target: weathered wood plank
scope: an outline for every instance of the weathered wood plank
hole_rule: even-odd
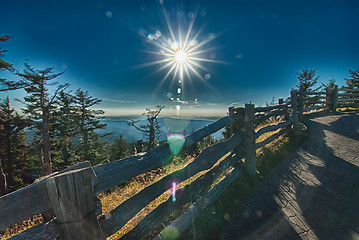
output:
[[[359,102],[354,102],[356,103],[338,103],[337,107],[343,108],[341,107],[347,107],[358,108],[359,106]]]
[[[125,182],[133,177],[165,165],[168,164],[174,155],[170,150],[169,146],[167,143],[149,151],[143,155],[138,155],[127,158],[123,160],[119,160],[109,163],[101,165],[94,167],[94,170],[99,180],[99,184],[95,186],[94,193],[98,194],[120,184]]]
[[[99,184],[95,188],[95,193],[98,194],[124,182],[135,176],[168,164],[174,155],[171,151],[168,144],[165,144],[149,151],[145,155],[132,156],[128,158],[101,165],[94,167],[94,170],[99,180]],[[205,137],[217,131],[236,120],[238,117],[236,114],[231,116],[223,117],[215,122],[204,127],[192,133],[187,136],[183,147],[187,147],[195,143]]]
[[[269,132],[275,131],[279,129],[279,128],[283,128],[292,124],[291,121],[287,120],[289,121],[284,121],[276,124],[274,125],[270,125],[262,128],[256,131],[255,136],[256,134],[256,138],[257,138],[263,134]]]
[[[48,191],[50,200],[56,216],[56,223],[59,235],[63,239],[85,240],[86,239],[103,239],[100,227],[97,220],[95,213],[96,208],[94,203],[92,183],[93,174],[92,170],[89,166],[88,168],[74,170],[46,179],[46,184]]]
[[[345,88],[341,88],[337,90],[341,91],[350,92],[359,93],[359,89],[351,89]]]
[[[305,98],[304,103],[308,105],[309,104],[326,104],[326,103],[325,99],[306,99]]]
[[[230,173],[221,181],[217,184],[207,193],[199,200],[192,205],[188,210],[158,234],[153,240],[172,239],[169,237],[174,235],[180,237],[192,224],[193,220],[198,216],[200,212],[214,204],[215,202],[221,195],[224,191],[235,179],[239,177],[239,171],[235,169]]]
[[[58,239],[59,235],[58,236],[56,225],[53,220],[52,221],[45,223],[41,223],[29,229],[10,238],[12,240],[26,240],[30,239],[35,240],[54,240]]]
[[[257,107],[255,108],[255,112],[266,112],[276,109],[282,109],[289,106],[287,105],[290,104],[290,101],[287,102],[283,103],[285,104],[280,104],[271,106],[263,107]]]
[[[359,97],[359,93],[339,93],[338,96],[341,97],[349,97],[347,96],[352,97]]]
[[[106,237],[111,235],[117,231],[123,226],[143,208],[165,191],[171,188],[173,180],[180,182],[194,175],[199,172],[210,168],[223,156],[230,151],[242,141],[243,137],[242,136],[234,135],[231,139],[206,148],[202,152],[198,157],[184,168],[164,177],[164,178],[142,190],[137,194],[120,205],[115,209],[110,212],[111,218],[107,219],[103,218],[100,219],[100,224],[103,232]]]
[[[52,208],[49,201],[48,194],[45,181],[44,180],[57,175],[74,170],[79,169],[86,167],[91,167],[91,163],[87,162],[81,162],[59,172],[54,173],[50,175],[42,177],[36,180],[36,182],[26,187],[6,195],[0,198],[0,229],[2,230],[8,227],[25,219],[29,218],[38,213],[43,213],[48,211]],[[97,184],[98,182],[96,178],[93,178],[93,185]],[[14,211],[14,206],[16,206],[16,211]]]
[[[359,98],[341,98],[337,100],[339,101],[337,102],[350,102],[350,101],[354,102],[359,101]]]
[[[211,134],[216,132],[221,129],[235,121],[240,117],[236,114],[228,116],[227,116],[220,119],[215,122],[204,127],[186,136],[186,140],[183,147],[187,147],[197,142],[207,136]]]
[[[208,172],[197,179],[189,185],[182,189],[176,191],[176,201],[174,201],[170,198],[165,202],[164,202],[149,214],[131,231],[125,235],[122,239],[146,239],[151,237],[151,233],[158,228],[163,228],[164,219],[168,216],[181,209],[184,205],[188,203],[192,203],[207,193],[210,188],[212,184],[219,176],[222,172],[232,165],[238,163],[239,165],[238,159],[231,156],[228,157]]]
[[[303,122],[303,116],[304,100],[304,88],[302,84],[300,84],[299,92],[298,97],[298,120],[299,122]]]
[[[320,95],[324,95],[327,93],[324,91],[320,92],[303,92],[303,95],[308,96],[315,96]]]
[[[254,121],[254,117],[255,109],[253,104],[245,104],[245,139],[244,143],[245,151],[245,168],[248,173],[252,175],[256,174],[256,159],[255,142]]]
[[[283,129],[278,132],[274,134],[273,134],[269,137],[260,142],[257,142],[256,145],[256,149],[258,149],[270,143],[275,140],[282,135],[287,132],[287,129]]]
[[[313,106],[311,107],[306,107],[302,110],[305,112],[309,111],[314,110],[326,109],[328,107],[324,106]]]
[[[254,124],[257,125],[258,125],[269,119],[271,117],[277,116],[284,115],[287,110],[287,109],[284,108],[284,109],[275,110],[267,112],[268,113],[258,114],[254,115]]]
[[[295,136],[301,135],[300,134],[299,124],[298,111],[297,95],[297,91],[294,89],[292,89],[291,92],[291,97],[292,101],[291,108],[291,122],[293,125],[293,131]],[[303,110],[304,112],[304,109]]]
[[[47,192],[46,183],[43,181],[33,184],[6,195],[2,196],[0,199],[0,231],[10,226],[23,220],[31,217],[36,214],[44,212],[52,208],[49,199]]]

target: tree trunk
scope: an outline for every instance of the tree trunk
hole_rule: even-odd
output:
[[[8,171],[6,171],[7,175],[7,189],[8,187],[9,186],[14,186],[14,182],[13,178],[14,174],[13,165],[13,161],[14,159],[12,158],[11,147],[10,130],[9,130],[7,131],[6,132],[6,142],[7,140],[6,149],[7,147],[6,152],[6,168],[4,168]]]
[[[51,158],[50,139],[50,135],[49,116],[49,111],[48,109],[44,109],[43,114],[42,133],[43,147],[42,145],[43,153],[43,171],[44,175],[47,175],[52,173],[51,164]]]
[[[151,118],[149,120],[150,125],[149,123],[150,127],[149,136],[149,149],[152,149],[154,145],[155,135],[154,120],[155,119]]]
[[[0,158],[0,196],[2,196],[6,194],[8,189],[7,188],[6,175],[4,174],[1,160]]]

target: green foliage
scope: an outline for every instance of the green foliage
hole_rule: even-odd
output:
[[[55,122],[53,125],[53,147],[54,151],[52,151],[54,166],[53,165],[54,170],[61,170],[74,164],[78,158],[75,154],[75,149],[73,140],[75,136],[76,131],[75,126],[75,115],[74,98],[71,94],[61,91],[57,98],[57,103],[58,107],[54,113]]]
[[[7,185],[5,189],[0,189],[1,192],[13,191],[23,186],[33,179],[28,177],[28,173],[31,169],[32,165],[31,161],[28,161],[28,154],[29,148],[25,144],[25,133],[24,129],[32,123],[18,114],[15,110],[11,108],[9,98],[7,98],[0,103],[0,171],[5,175],[6,185]]]
[[[122,159],[132,155],[132,150],[126,141],[121,135],[119,139],[117,139],[110,149],[110,161],[112,161]]]
[[[269,172],[294,150],[295,150],[306,137],[298,138],[294,138],[291,136],[285,136],[281,141],[270,147],[264,149],[263,154],[259,155],[257,162],[258,175],[254,176],[255,177],[249,175],[242,169],[237,171],[241,171],[240,176],[229,186],[226,189],[213,205],[202,211],[196,219],[192,223],[191,229],[182,235],[180,239],[220,239],[229,222],[235,215],[241,207],[245,205],[246,200],[253,194]]]
[[[90,161],[94,166],[107,160],[108,160],[108,156],[106,155],[102,149],[106,144],[102,143],[99,139],[99,135],[95,133],[95,130],[102,129],[106,128],[106,124],[101,124],[100,121],[101,117],[99,115],[105,114],[103,110],[96,110],[92,108],[103,100],[90,96],[88,92],[79,89],[75,91],[74,100],[74,123],[75,135],[79,140],[77,147],[76,154],[79,155],[79,160],[81,161],[85,160]]]
[[[131,126],[142,132],[144,132],[146,137],[148,140],[148,144],[147,148],[148,150],[153,149],[156,145],[156,140],[158,140],[160,134],[159,127],[157,119],[158,116],[164,107],[165,106],[159,105],[155,106],[157,108],[156,110],[146,109],[147,112],[143,113],[144,116],[146,116],[148,123],[145,125],[140,125],[139,127],[138,122],[140,121],[133,121],[135,120],[130,121],[129,126]]]
[[[23,85],[18,82],[11,81],[6,79],[0,78],[0,84],[6,88],[0,89],[0,92],[3,91],[13,90],[18,89],[23,87]],[[0,72],[5,71],[3,70],[13,72],[14,70],[13,65],[4,60],[3,58],[7,50],[1,48],[1,45],[0,48]],[[0,43],[7,42],[10,38],[10,36],[6,35],[2,36],[0,36]]]
[[[359,89],[359,67],[357,70],[353,71],[354,70],[349,70],[349,72],[350,76],[347,78],[345,78],[346,82],[348,88],[355,89]]]
[[[299,81],[299,85],[297,85],[298,89],[301,84],[303,86],[303,90],[306,91],[311,92],[315,90],[315,89],[311,88],[314,87],[316,85],[319,78],[319,76],[316,76],[316,69],[309,69],[303,68],[301,72],[297,72],[297,77]]]
[[[56,107],[56,99],[58,92],[68,87],[68,84],[60,85],[57,83],[52,83],[51,86],[55,86],[55,92],[51,94],[48,88],[50,84],[49,82],[63,73],[59,73],[53,74],[52,72],[53,68],[48,68],[41,70],[36,70],[26,63],[25,64],[25,68],[22,73],[17,73],[17,75],[21,77],[23,82],[26,84],[25,90],[27,94],[24,98],[24,102],[25,107],[22,111],[26,114],[33,120],[34,127],[38,130],[39,135],[41,136],[41,141],[38,143],[41,144],[43,173],[47,175],[52,172],[51,165],[51,147],[50,136],[52,129],[52,124],[53,114]]]

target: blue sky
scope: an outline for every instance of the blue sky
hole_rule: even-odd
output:
[[[121,115],[142,113],[145,108],[160,104],[166,105],[166,114],[189,115],[225,115],[229,104],[242,104],[250,101],[262,106],[273,98],[287,97],[291,88],[297,84],[296,73],[304,67],[316,69],[321,81],[325,83],[334,76],[339,85],[343,85],[349,69],[353,70],[359,68],[359,34],[358,30],[359,16],[359,3],[355,1],[306,0],[296,1],[281,0],[271,1],[266,0],[220,1],[215,0],[191,1],[187,0],[81,1],[40,0],[28,1],[13,0],[2,2],[0,13],[0,35],[8,34],[13,38],[1,47],[8,50],[4,58],[19,70],[23,68],[25,62],[36,68],[55,67],[55,72],[64,72],[57,81],[70,83],[72,89],[82,88],[94,96],[103,99],[100,108],[105,109],[108,115]],[[210,40],[200,48],[200,58],[212,61],[198,61],[204,69],[196,67],[197,75],[190,71],[190,78],[185,74],[182,84],[177,83],[179,76],[174,77],[171,73],[168,78],[161,81],[171,67],[158,71],[165,63],[143,67],[143,65],[163,59],[159,53],[161,49],[152,42],[165,42],[171,37],[164,13],[164,8],[170,25],[177,32],[179,27],[185,33],[190,23],[195,18],[190,38],[195,39],[197,44]],[[0,99],[9,94],[12,99],[24,97],[24,92],[17,91],[10,93],[0,93]],[[157,32],[161,33],[159,39],[148,39]],[[3,74],[10,79],[15,77],[7,74]],[[177,94],[180,87],[181,95]],[[14,103],[18,108],[20,103]]]

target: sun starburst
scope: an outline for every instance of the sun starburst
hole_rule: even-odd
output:
[[[186,30],[180,26],[179,21],[172,23],[162,3],[164,16],[167,27],[166,31],[169,36],[165,36],[159,29],[154,33],[145,36],[148,42],[157,48],[157,51],[146,51],[150,54],[160,55],[160,59],[155,61],[149,62],[141,65],[145,67],[155,65],[159,65],[158,71],[164,71],[164,76],[161,81],[160,85],[167,79],[172,76],[172,83],[177,81],[181,88],[186,81],[191,82],[195,79],[199,79],[206,83],[209,79],[210,74],[204,65],[205,62],[217,63],[221,62],[205,56],[215,49],[213,48],[206,48],[208,43],[218,36],[214,34],[210,34],[206,37],[201,36],[201,31],[194,32],[193,29],[197,11],[193,14],[190,15],[190,20]]]

